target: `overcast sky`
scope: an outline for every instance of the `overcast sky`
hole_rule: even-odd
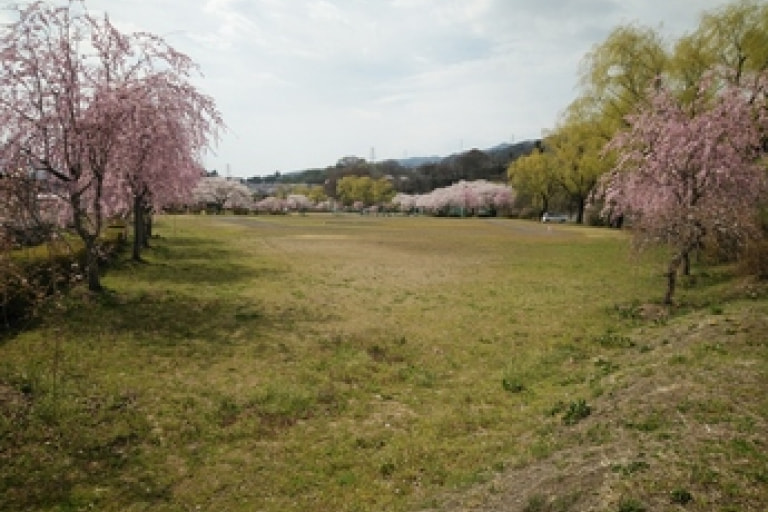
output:
[[[196,82],[202,91],[215,99],[228,127],[214,154],[206,158],[206,168],[243,177],[329,166],[347,154],[377,160],[409,156],[446,155],[463,150],[540,137],[542,130],[554,127],[559,114],[577,95],[579,65],[586,53],[619,25],[634,23],[656,28],[671,41],[696,27],[702,12],[728,3],[721,0],[205,0],[85,0],[91,12],[107,11],[115,25],[126,31],[142,30],[157,33],[200,65],[205,76]]]

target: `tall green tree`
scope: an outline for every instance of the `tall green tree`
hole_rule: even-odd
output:
[[[374,180],[371,182],[371,198],[373,204],[380,205],[390,202],[396,193],[390,180],[384,177]]]
[[[553,178],[568,195],[577,210],[577,221],[583,224],[585,208],[601,176],[610,169],[610,159],[605,158],[604,147],[617,131],[627,128],[627,116],[648,102],[649,95],[668,66],[669,57],[661,36],[653,29],[632,25],[617,27],[605,41],[595,46],[585,57],[582,63],[581,78],[582,94],[567,107],[557,127],[544,142],[554,161],[555,172]]]
[[[386,178],[373,179],[369,176],[345,176],[337,181],[336,195],[345,205],[349,206],[356,202],[359,202],[367,206],[375,205],[380,205],[391,200],[395,193],[391,181]]]
[[[581,84],[584,90],[584,96],[589,98],[593,104],[598,106],[602,116],[615,128],[626,126],[626,116],[634,111],[640,103],[646,102],[649,88],[666,70],[669,58],[662,37],[654,29],[633,25],[617,27],[605,41],[597,45],[587,54],[582,63]]]
[[[739,85],[747,72],[752,78],[768,68],[768,5],[752,0],[744,0],[729,4],[718,9],[704,13],[699,26],[695,31],[680,38],[675,45],[670,60],[668,72],[672,87],[677,90],[681,99],[689,103],[696,99],[703,79],[706,75],[715,73],[721,81],[709,82],[713,88],[719,88],[723,82]]]
[[[597,120],[593,121],[588,118],[581,118],[571,114],[545,142],[548,148],[552,153],[555,166],[554,179],[568,195],[572,203],[577,209],[577,223],[583,223],[585,208],[601,176],[610,169],[609,159],[606,159],[603,150],[607,142]]]
[[[709,55],[713,66],[724,72],[729,81],[738,84],[748,71],[758,73],[768,69],[768,3],[751,0],[743,0],[726,5],[719,9],[705,13],[702,17],[698,30],[694,33],[704,52]]]
[[[560,191],[561,187],[556,178],[555,173],[557,164],[553,154],[545,151],[540,144],[531,154],[520,157],[510,163],[507,171],[509,183],[519,196],[530,197],[532,206],[537,209],[540,216],[549,210],[553,199]]]

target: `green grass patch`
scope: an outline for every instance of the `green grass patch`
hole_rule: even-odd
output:
[[[643,306],[659,300],[664,292],[660,258],[632,258],[623,232],[509,220],[308,215],[267,217],[179,216],[158,218],[152,245],[141,263],[119,260],[102,280],[108,291],[97,296],[75,292],[35,327],[0,342],[0,510],[425,510],[460,510],[454,498],[494,486],[484,497],[524,496],[520,510],[576,510],[603,485],[596,479],[619,476],[612,496],[642,496],[657,468],[671,468],[658,495],[667,504],[685,502],[680,488],[696,497],[690,504],[708,503],[704,487],[725,473],[734,492],[765,478],[767,466],[760,450],[768,408],[751,390],[745,408],[737,409],[728,401],[747,392],[711,397],[701,386],[729,368],[755,385],[768,368],[759,320],[729,321],[736,306],[710,296],[726,282],[712,279],[698,297],[695,285],[680,291],[687,308],[701,300],[720,323],[689,322],[684,312],[649,319]],[[720,429],[722,454],[754,464],[708,476],[703,471],[719,452],[711,444],[695,445],[696,460],[656,461],[651,449],[668,440],[706,438],[706,427],[739,430],[731,440]],[[681,391],[661,378],[696,374],[706,372]],[[627,461],[615,454],[649,452],[640,462]],[[613,509],[635,510],[641,502],[612,502]],[[697,335],[708,341],[692,348],[681,342]],[[745,503],[767,496],[750,490]],[[557,479],[571,473],[589,480]],[[588,450],[606,450],[600,458]]]

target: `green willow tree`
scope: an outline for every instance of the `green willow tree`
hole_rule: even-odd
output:
[[[730,79],[734,84],[738,85],[747,72],[756,77],[768,68],[768,4],[750,0],[732,3],[712,12],[705,13],[698,29],[694,34],[701,44],[702,51],[711,58],[711,67],[724,71],[724,76]]]
[[[561,191],[560,187],[555,178],[556,163],[553,154],[547,151],[540,145],[530,154],[519,158],[510,163],[507,171],[509,183],[519,196],[529,197],[533,207],[538,210],[539,217],[549,210],[555,199]]]
[[[559,188],[568,196],[577,213],[577,222],[584,223],[585,209],[599,180],[611,167],[610,158],[606,159],[604,149],[616,132],[627,127],[626,117],[647,101],[649,88],[664,71],[669,59],[661,37],[652,29],[630,25],[616,28],[604,42],[595,46],[583,59],[580,82],[584,92],[567,107],[557,126],[543,142],[547,154],[538,161],[538,157],[509,168],[510,179],[518,181],[517,186],[534,187],[538,197]],[[530,179],[529,167],[546,167],[549,171],[536,174],[537,182]]]
[[[587,54],[582,63],[580,83],[584,90],[583,97],[576,100],[576,104],[587,102],[597,109],[598,116],[603,118],[602,122],[612,132],[619,128],[627,126],[626,116],[630,114],[640,105],[647,102],[649,88],[667,69],[669,57],[661,37],[654,29],[630,25],[616,28],[605,41],[597,45]]]
[[[671,55],[668,70],[670,81],[683,101],[689,103],[695,99],[698,93],[698,88],[706,74],[718,72],[722,82],[739,85],[746,73],[753,77],[768,69],[768,5],[751,0],[732,3],[703,15],[699,26],[695,31],[680,38],[675,45]],[[720,87],[720,82],[713,82],[714,87]]]
[[[336,195],[341,200],[344,205],[349,206],[358,201],[366,206],[379,205],[389,202],[395,194],[391,181],[385,178],[374,179],[368,176],[345,176],[338,180],[336,186]]]
[[[589,119],[583,120],[570,118],[565,121],[546,141],[547,146],[551,149],[556,166],[554,174],[554,179],[562,188],[568,196],[577,213],[576,222],[583,223],[586,206],[601,176],[610,169],[610,164],[603,156],[603,151],[606,141],[602,135],[600,129],[591,123]]]

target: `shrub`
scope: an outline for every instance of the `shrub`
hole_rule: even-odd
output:
[[[16,326],[33,316],[40,305],[45,299],[55,294],[66,290],[74,283],[80,281],[85,263],[85,249],[81,246],[74,247],[66,243],[51,243],[20,251],[11,249],[0,255],[0,320],[5,328]],[[102,262],[110,260],[125,245],[125,236],[121,230],[109,230],[102,242]]]
[[[684,489],[676,489],[670,493],[670,498],[672,503],[675,504],[685,505],[689,503],[694,499],[690,492]]]
[[[60,286],[70,280],[76,269],[75,261],[70,254],[49,255],[36,255],[28,259],[21,259],[15,254],[5,254],[0,285],[0,311],[4,325],[8,327],[15,325],[32,315],[43,299],[62,287]]]
[[[526,390],[524,385],[521,381],[516,378],[512,377],[504,377],[502,380],[502,385],[503,389],[511,393],[520,393]]]
[[[752,243],[747,247],[742,256],[739,263],[739,272],[745,275],[755,276],[761,279],[768,279],[768,238],[766,238]]]
[[[621,512],[645,512],[647,509],[642,503],[637,500],[633,499],[622,499],[619,504],[618,511]]]
[[[768,279],[768,206],[763,206],[758,213],[758,222],[760,229],[761,238],[755,240],[751,240],[740,252],[739,265],[739,269],[742,274],[759,277],[761,279]]]

